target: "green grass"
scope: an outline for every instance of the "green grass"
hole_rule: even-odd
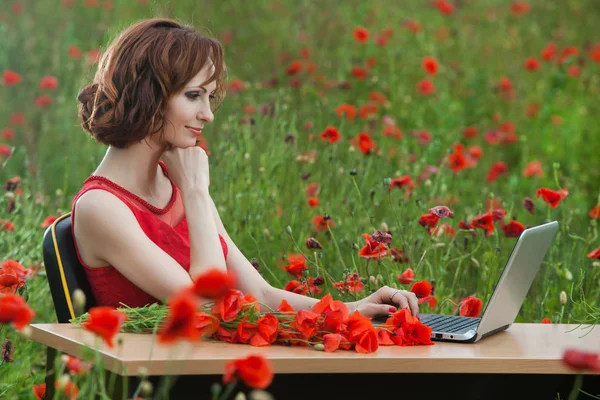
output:
[[[596,1],[531,1],[532,11],[516,18],[505,1],[461,1],[454,15],[445,16],[421,0],[375,2],[355,1],[203,1],[151,2],[146,6],[133,1],[115,0],[112,10],[85,7],[82,1],[66,9],[57,1],[23,1],[23,13],[14,16],[9,1],[0,5],[0,71],[13,70],[23,75],[23,82],[13,87],[0,87],[0,129],[11,128],[16,132],[15,151],[11,159],[0,159],[0,184],[18,174],[23,180],[14,212],[7,213],[8,197],[0,196],[0,218],[15,223],[14,232],[0,232],[0,261],[13,258],[26,266],[42,262],[40,224],[46,216],[68,212],[74,195],[102,158],[106,148],[90,139],[77,124],[76,92],[93,78],[95,65],[84,62],[87,50],[104,49],[120,30],[140,18],[160,16],[178,18],[220,39],[229,30],[234,40],[224,48],[230,77],[243,80],[250,88],[237,95],[229,94],[205,133],[211,153],[211,193],[229,234],[248,259],[256,257],[266,280],[281,288],[291,279],[278,264],[289,253],[303,252],[318,262],[320,272],[311,265],[310,276],[327,274],[337,281],[354,269],[366,280],[367,288],[358,298],[376,289],[367,277],[381,275],[385,284],[400,287],[395,275],[411,266],[418,280],[434,281],[438,305],[432,312],[453,313],[461,299],[471,294],[487,301],[516,240],[504,236],[499,224],[491,237],[458,229],[458,222],[485,212],[485,200],[495,196],[507,211],[506,223],[513,217],[528,227],[557,219],[561,227],[516,321],[539,322],[546,316],[556,323],[573,323],[589,317],[578,292],[563,305],[558,295],[580,281],[588,305],[598,308],[600,267],[585,255],[599,246],[596,221],[587,214],[600,200],[600,111],[600,65],[587,56],[586,45],[600,42],[596,27],[600,12]],[[16,344],[15,362],[0,365],[0,398],[32,398],[31,386],[44,380],[45,348],[4,327],[0,332]],[[358,256],[354,245],[364,246],[363,233],[373,234],[384,222],[393,234],[392,246],[405,250],[410,263],[368,262]],[[311,59],[328,81],[351,82],[351,89],[325,89],[303,73],[301,88],[291,88],[284,70],[292,60],[299,59],[302,46],[311,49]],[[28,302],[36,311],[35,323],[56,321],[44,272],[27,282]],[[389,100],[389,107],[381,109],[373,119],[348,121],[335,115],[339,104],[365,105],[371,91],[382,91]],[[455,237],[429,235],[416,221],[436,205],[447,205],[454,211],[454,220],[443,220],[457,229]],[[454,174],[442,160],[458,142],[481,147],[484,155],[477,166]],[[540,51],[553,40],[560,50],[575,45],[581,53],[562,65],[541,61],[540,71],[530,73],[522,66],[528,57],[540,58]],[[440,171],[418,185],[407,200],[401,190],[389,191],[386,179],[409,175],[415,180],[427,165],[439,165]],[[432,97],[420,96],[414,85],[427,76],[420,65],[424,56],[435,56],[441,65],[438,75],[432,78],[438,90]],[[369,28],[372,38],[388,26],[395,30],[388,46],[356,45],[351,34],[355,25]],[[520,140],[514,144],[488,145],[482,133],[511,121]],[[47,109],[35,107],[39,81],[46,74],[59,78],[59,89],[48,93],[55,102]],[[534,195],[539,187],[568,188],[569,194],[555,210]],[[381,150],[380,156],[351,150],[349,139],[368,131]],[[240,124],[245,105],[273,107],[273,117],[252,114],[254,124]],[[513,100],[504,100],[494,88],[501,77],[511,78],[517,94]],[[393,117],[404,134],[401,140],[383,136],[382,116]],[[350,73],[352,66],[363,65],[370,56],[377,60],[366,81],[357,81]],[[304,189],[310,181],[321,184],[320,205],[309,209]],[[327,214],[337,223],[330,234],[314,231],[313,217]],[[504,160],[509,172],[491,184],[485,180],[491,164]],[[318,138],[328,125],[338,127],[343,139],[331,146]],[[532,160],[542,162],[544,177],[523,178],[521,171]],[[418,144],[412,130],[428,130],[434,140],[424,147]],[[325,247],[314,256],[303,244],[312,235]],[[424,28],[416,35],[401,25],[405,19],[416,19]],[[9,119],[13,112],[25,112],[26,126],[11,126]],[[296,156],[314,150],[319,155],[314,163],[300,163]],[[473,125],[481,131],[476,139],[464,140],[462,130]],[[72,44],[84,52],[82,60],[71,60],[66,53]],[[528,213],[520,203],[526,196],[535,200],[535,216]],[[575,79],[566,73],[567,66],[581,63],[581,75]],[[541,106],[538,114],[530,119],[525,111],[532,102]],[[353,297],[340,295],[327,279],[325,290],[349,302]],[[266,80],[278,78],[279,87],[265,87]],[[440,40],[440,28],[448,28],[448,38]],[[294,145],[284,142],[287,134],[295,135]],[[301,31],[307,35],[305,43],[297,40]],[[280,218],[275,211],[278,204],[285,212]],[[553,117],[562,117],[561,125],[553,124]],[[303,128],[308,121],[315,125],[311,130]],[[37,205],[36,195],[46,198]]]

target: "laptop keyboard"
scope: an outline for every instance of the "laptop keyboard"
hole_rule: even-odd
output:
[[[457,316],[430,314],[419,314],[419,318],[422,323],[432,328],[433,331],[437,332],[460,333],[464,333],[477,326],[481,319],[477,318]]]

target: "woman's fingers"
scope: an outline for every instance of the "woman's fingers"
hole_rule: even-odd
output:
[[[390,302],[398,307],[398,309],[402,309],[408,307],[412,315],[418,315],[419,309],[418,304],[418,300],[415,294],[409,291],[390,288],[386,286],[381,289],[382,291],[381,295],[384,302]]]
[[[415,294],[415,293],[409,291],[403,290],[402,292],[407,299],[411,312],[412,315],[417,316],[419,312],[419,307],[418,300]]]

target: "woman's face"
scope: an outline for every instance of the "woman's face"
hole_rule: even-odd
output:
[[[191,81],[186,84],[181,92],[174,95],[169,99],[167,103],[165,128],[162,145],[168,145],[182,148],[195,146],[197,139],[200,135],[204,126],[215,119],[211,109],[210,101],[216,88],[216,82],[214,81],[205,86],[200,86],[210,77],[214,71],[213,63],[209,62]]]

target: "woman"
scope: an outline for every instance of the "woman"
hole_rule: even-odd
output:
[[[192,28],[170,19],[149,19],[135,23],[120,34],[103,54],[93,83],[82,89],[78,95],[80,120],[83,128],[99,142],[109,146],[106,154],[92,176],[87,179],[72,203],[73,234],[79,258],[84,267],[98,304],[117,307],[120,302],[136,307],[164,300],[190,284],[196,276],[211,267],[234,271],[238,278],[238,290],[252,294],[260,301],[275,309],[284,298],[295,310],[310,309],[318,300],[273,287],[267,283],[235,245],[226,231],[209,193],[209,166],[207,154],[196,142],[204,126],[214,120],[213,110],[223,96],[222,83],[226,74],[222,48],[217,41],[202,37]],[[347,304],[351,313],[355,310],[368,317],[394,312],[396,307],[409,307],[413,314],[419,313],[417,299],[412,292],[384,287],[364,299]]]

